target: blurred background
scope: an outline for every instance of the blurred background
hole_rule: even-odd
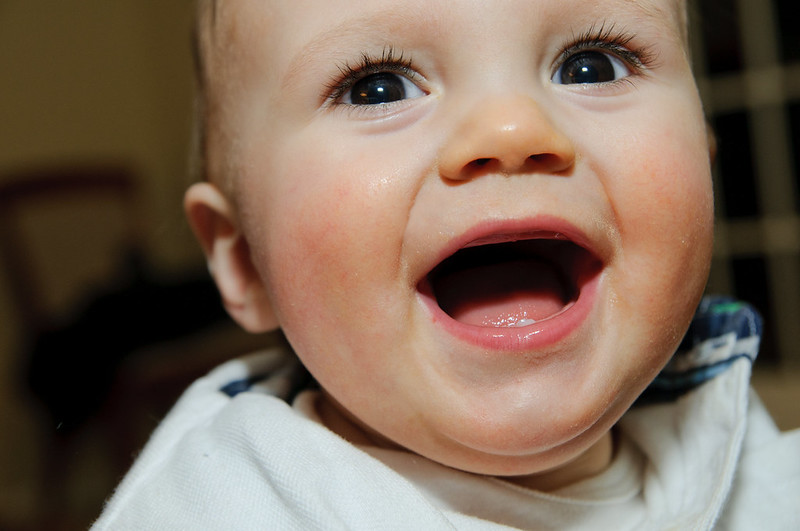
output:
[[[256,348],[266,339],[244,335],[225,316],[197,246],[182,216],[181,197],[189,181],[189,142],[194,101],[190,36],[193,17],[193,0],[0,0],[0,529],[86,529],[152,429],[188,383],[223,360]]]
[[[188,182],[193,89],[190,35],[193,16],[193,0],[59,0],[0,0],[0,496],[0,529],[86,529],[154,426],[187,384],[216,364],[273,339],[242,334],[225,316],[183,216],[180,200]],[[692,34],[700,88],[720,145],[714,176],[719,220],[710,292],[734,294],[757,305],[768,326],[754,382],[782,429],[800,426],[800,98],[800,36],[789,15],[790,0],[696,0]]]

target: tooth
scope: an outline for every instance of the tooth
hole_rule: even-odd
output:
[[[522,327],[530,325],[535,323],[536,321],[532,319],[520,319],[513,325],[516,327]]]

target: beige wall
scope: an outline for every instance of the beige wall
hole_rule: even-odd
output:
[[[145,242],[152,260],[160,267],[177,268],[197,259],[196,247],[188,235],[180,208],[181,195],[187,181],[187,146],[190,127],[192,87],[190,46],[191,0],[61,0],[54,2],[39,0],[0,0],[0,179],[9,172],[31,167],[100,160],[119,162],[130,166],[141,177],[141,205],[145,227]],[[15,318],[7,302],[5,280],[0,277],[0,309],[4,318],[0,330],[0,352],[7,352],[14,340],[7,324]]]

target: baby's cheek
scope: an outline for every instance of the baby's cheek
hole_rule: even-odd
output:
[[[390,251],[381,248],[380,228],[382,224],[371,206],[346,185],[329,182],[315,186],[314,192],[297,197],[293,204],[284,204],[285,221],[276,220],[282,227],[277,229],[269,276],[277,282],[273,287],[282,301],[292,306],[292,311],[316,320],[322,319],[326,316],[358,318],[358,313],[363,311],[363,304],[357,303],[364,298],[371,280],[382,274],[380,259]]]
[[[713,201],[707,155],[686,139],[661,133],[645,139],[651,150],[633,150],[625,154],[629,170],[628,177],[615,182],[611,194],[617,216],[623,252],[613,271],[614,283],[618,288],[618,295],[632,315],[653,326],[663,327],[663,323],[676,323],[676,330],[688,319],[705,284],[710,258],[713,228]],[[666,336],[680,335],[681,331],[662,330]]]
[[[707,236],[713,222],[713,201],[708,153],[704,148],[704,138],[698,139],[681,128],[673,129],[666,127],[660,130],[638,132],[639,140],[633,148],[621,154],[629,169],[627,178],[616,182],[617,188],[612,194],[616,210],[620,216],[622,235],[632,244],[648,246],[662,246],[666,249]]]

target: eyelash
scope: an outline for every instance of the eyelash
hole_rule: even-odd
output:
[[[369,75],[386,72],[406,77],[413,82],[419,78],[413,67],[413,61],[409,58],[405,58],[402,52],[397,56],[393,47],[386,47],[380,57],[374,57],[364,53],[357,64],[344,63],[339,68],[339,74],[334,81],[326,85],[324,93],[324,99],[334,104],[352,88],[354,84]]]
[[[653,65],[655,58],[649,47],[629,47],[629,43],[635,39],[634,34],[616,30],[613,24],[607,27],[603,23],[597,28],[593,27],[584,33],[574,38],[566,45],[554,64],[553,73],[569,58],[579,52],[594,50],[609,53],[619,58],[632,68],[635,74],[641,73]],[[413,67],[413,61],[401,52],[397,55],[393,47],[386,47],[379,57],[363,53],[357,64],[345,63],[339,66],[339,76],[325,86],[323,99],[330,104],[335,104],[360,80],[369,75],[384,72],[392,73],[403,76],[413,82],[419,78]]]
[[[649,46],[635,47],[629,45],[636,38],[635,34],[616,30],[613,24],[607,27],[602,23],[599,28],[592,27],[584,33],[572,39],[563,49],[564,50],[554,64],[553,69],[554,74],[561,65],[565,63],[569,58],[582,51],[600,51],[614,55],[631,67],[635,74],[639,74],[654,66],[656,57]]]

